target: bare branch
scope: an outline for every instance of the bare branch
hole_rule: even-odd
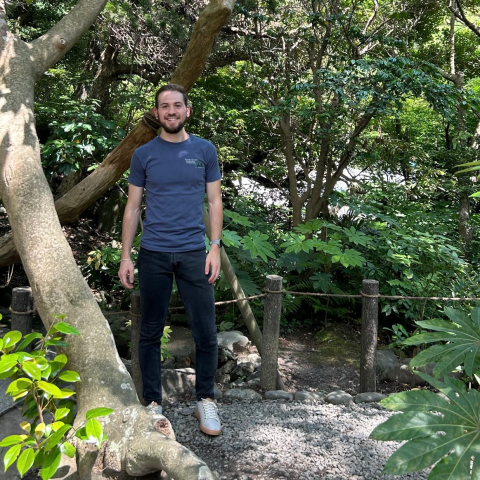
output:
[[[451,3],[448,4],[448,9],[461,21],[476,35],[480,38],[480,28],[474,24],[470,21],[469,21],[461,4],[460,0],[455,0],[455,4],[457,8],[456,10]]]
[[[32,55],[35,59],[34,68],[35,79],[37,79],[49,68],[60,60],[74,45],[88,28],[95,20],[106,4],[108,0],[80,0],[73,9],[45,34],[31,42]]]
[[[366,34],[367,31],[374,21],[378,13],[379,9],[379,5],[377,0],[373,0],[374,6],[374,10],[371,15],[366,24],[363,30],[363,34]]]

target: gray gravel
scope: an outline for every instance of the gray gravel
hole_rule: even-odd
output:
[[[221,480],[239,479],[244,480],[265,480],[278,479],[301,480],[376,480],[427,479],[428,472],[416,473],[399,476],[384,475],[381,471],[388,458],[398,447],[398,443],[373,441],[368,438],[373,428],[384,421],[392,414],[375,403],[344,406],[327,404],[322,402],[310,403],[271,401],[218,403],[224,433],[217,437],[209,437],[199,431],[197,419],[192,415],[194,403],[164,408],[164,414],[172,423],[178,440],[205,461]]]

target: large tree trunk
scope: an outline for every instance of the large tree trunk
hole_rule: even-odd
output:
[[[123,173],[129,168],[131,158],[135,149],[152,139],[156,133],[141,121],[120,144],[113,150],[96,170],[54,203],[61,224],[65,224],[77,219],[79,215],[120,179]],[[203,69],[216,37],[232,12],[236,0],[211,0],[206,8],[202,11],[196,24],[189,45],[185,54],[172,77],[171,82],[183,85],[188,92],[200,75]],[[20,259],[14,245],[12,235],[8,234],[0,239],[0,266],[5,266],[19,261]]]
[[[95,448],[82,447],[77,450],[79,473],[82,480],[122,471],[134,476],[140,476],[153,471],[164,470],[176,480],[213,479],[214,475],[198,457],[175,441],[171,426],[165,417],[152,414],[138,402],[133,382],[118,355],[110,329],[75,262],[70,248],[63,234],[50,190],[42,169],[39,144],[35,129],[33,109],[35,80],[68,51],[93,21],[106,4],[106,0],[80,0],[75,8],[44,36],[28,45],[15,37],[7,30],[4,0],[0,0],[0,87],[2,91],[0,126],[0,193],[7,211],[16,247],[21,258],[31,286],[37,308],[46,327],[50,326],[56,314],[64,314],[67,320],[80,331],[81,336],[70,341],[68,355],[71,368],[79,372],[82,379],[77,388],[78,410],[76,427],[90,408],[105,406],[113,408],[114,413],[102,421],[109,441],[99,453]]]

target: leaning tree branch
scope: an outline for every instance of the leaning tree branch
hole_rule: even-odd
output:
[[[61,224],[65,224],[76,220],[81,213],[100,197],[121,178],[122,174],[129,168],[131,158],[135,149],[155,137],[155,132],[140,121],[130,133],[106,158],[96,170],[70,190],[54,204]],[[201,73],[207,60],[206,52],[210,51],[216,36],[221,29],[221,21],[226,22],[233,9],[236,0],[211,0],[209,4],[201,13],[195,27],[186,53],[182,61],[172,76],[172,82],[179,83],[185,87],[187,91],[191,88]],[[20,258],[15,248],[12,234],[7,234],[0,239],[0,266],[5,266],[18,262]]]
[[[74,45],[95,20],[107,3],[107,0],[80,0],[72,10],[45,34],[30,43],[32,51],[32,57],[36,59],[34,72],[36,80],[49,68],[59,61]]]
[[[449,2],[448,7],[448,8],[455,16],[455,17],[462,21],[473,33],[479,37],[480,37],[480,29],[467,18],[464,10],[460,2],[460,0],[455,0],[455,3],[458,9],[458,12]]]

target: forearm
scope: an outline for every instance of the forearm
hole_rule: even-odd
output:
[[[132,208],[126,208],[123,219],[122,234],[122,254],[121,258],[126,259],[130,258],[131,251],[133,243],[137,230],[139,222],[140,214],[140,209]]]
[[[223,209],[221,197],[213,201],[209,202],[208,201],[209,209],[210,237],[211,240],[220,239],[222,235],[223,219]]]

